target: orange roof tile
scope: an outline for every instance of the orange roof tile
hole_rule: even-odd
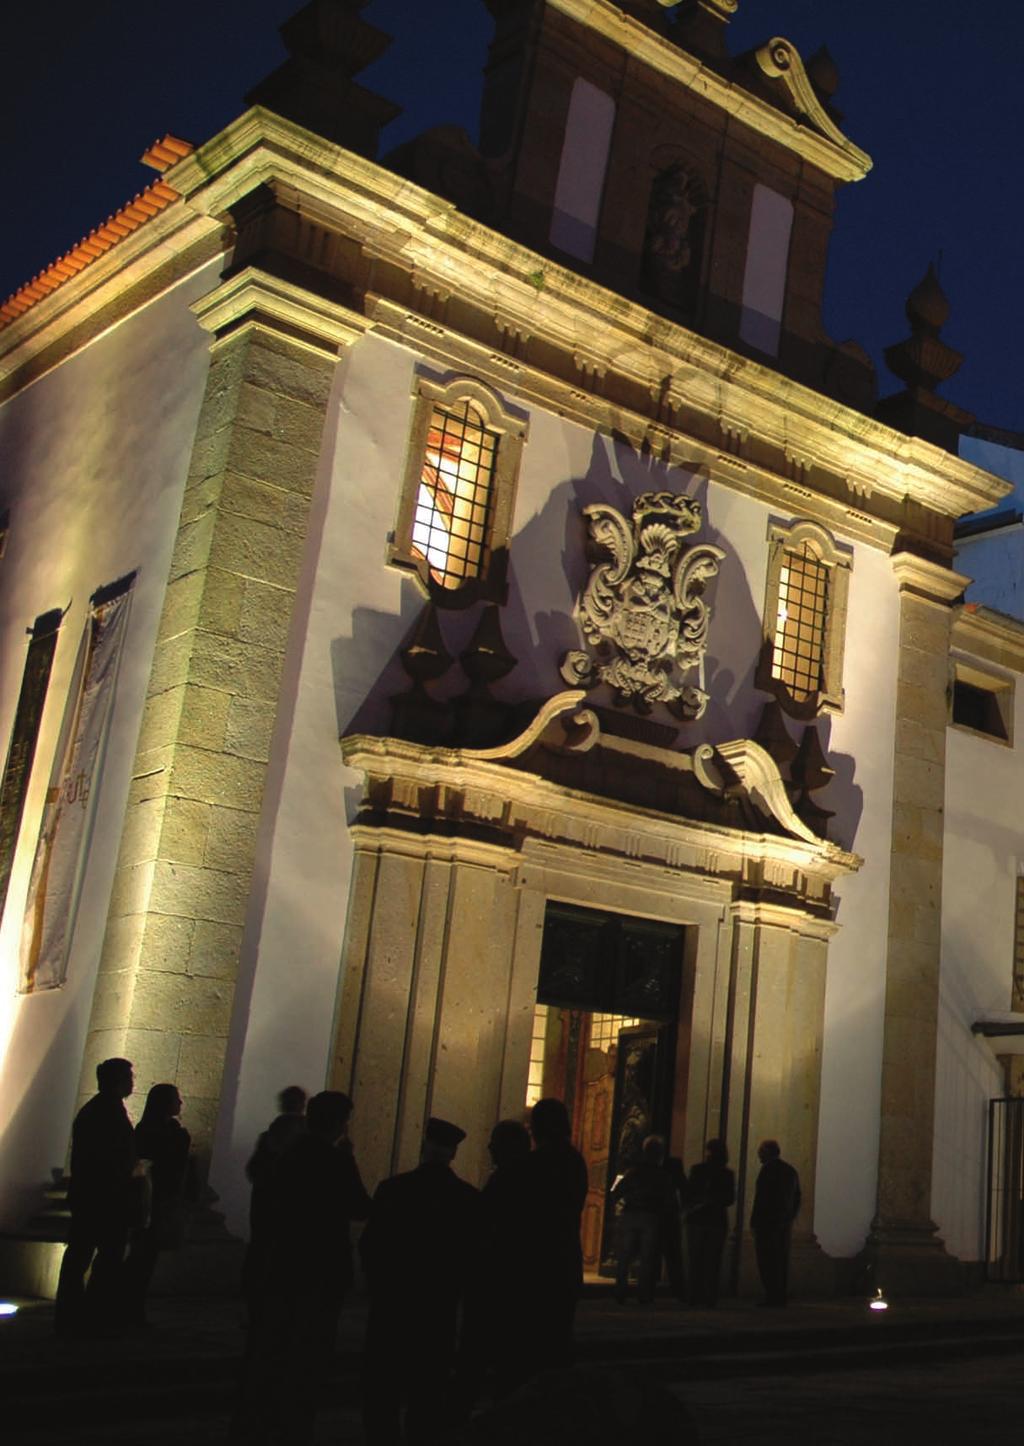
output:
[[[162,180],[157,180],[91,232],[68,251],[0,304],[0,330],[9,325],[37,302],[75,275],[177,199],[179,193]],[[161,173],[193,151],[195,146],[168,134],[153,144],[140,159]]]

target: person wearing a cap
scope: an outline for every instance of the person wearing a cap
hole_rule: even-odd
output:
[[[405,1431],[407,1440],[426,1440],[443,1428],[452,1410],[452,1380],[456,1348],[458,1309],[477,1248],[480,1192],[456,1175],[450,1166],[466,1132],[448,1121],[432,1117],[426,1125],[419,1166],[380,1183],[359,1245],[370,1293],[363,1385],[364,1429],[369,1446],[392,1446],[402,1440],[401,1409],[406,1406]]]

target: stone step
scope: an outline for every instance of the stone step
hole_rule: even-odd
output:
[[[892,1329],[869,1326],[676,1335],[668,1333],[581,1340],[578,1351],[579,1363],[635,1367],[663,1382],[676,1384],[777,1375],[799,1376],[1021,1354],[1024,1349],[1024,1320],[999,1318],[895,1323]],[[95,1342],[60,1347],[59,1365],[47,1349],[48,1362],[1,1375],[7,1425],[28,1424],[43,1414],[52,1426],[216,1414],[231,1411],[240,1361],[233,1355],[188,1356],[172,1343],[154,1341],[154,1356],[120,1360],[117,1340],[106,1348]],[[359,1351],[348,1341],[339,1356],[327,1405],[351,1407],[358,1398]]]

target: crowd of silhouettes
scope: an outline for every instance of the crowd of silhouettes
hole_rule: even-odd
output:
[[[501,1403],[535,1377],[572,1365],[574,1317],[583,1281],[581,1222],[589,1185],[587,1164],[573,1144],[569,1112],[558,1098],[540,1099],[524,1123],[501,1119],[490,1133],[491,1174],[481,1191],[452,1169],[465,1132],[453,1122],[431,1117],[425,1127],[417,1167],[383,1180],[370,1198],[362,1181],[348,1133],[354,1102],[339,1090],[307,1095],[293,1085],[279,1094],[279,1114],[259,1137],[246,1169],[251,1186],[250,1238],[241,1281],[247,1309],[246,1347],[230,1437],[257,1446],[308,1446],[332,1356],[342,1306],[355,1281],[351,1224],[365,1222],[358,1246],[369,1297],[361,1392],[364,1432],[369,1446],[439,1442],[486,1397]],[[192,1185],[190,1137],[180,1120],[182,1101],[175,1084],[154,1084],[134,1130],[124,1104],[135,1086],[130,1061],[110,1058],[97,1067],[98,1093],[77,1113],[72,1132],[69,1239],[58,1283],[56,1322],[61,1335],[114,1332],[145,1318],[145,1300],[159,1253],[182,1244]],[[716,1305],[735,1182],[723,1140],[711,1139],[688,1175],[659,1135],[648,1135],[608,1193],[615,1243],[615,1297],[627,1301],[634,1271],[640,1304],[651,1304],[662,1270],[677,1300],[706,1309]],[[800,1206],[799,1179],[774,1140],[762,1141],[751,1223],[767,1306],[785,1306],[791,1230]]]

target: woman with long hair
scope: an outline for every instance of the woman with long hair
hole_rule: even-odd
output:
[[[135,1130],[135,1146],[138,1159],[146,1165],[151,1193],[148,1224],[133,1232],[125,1268],[128,1317],[136,1323],[144,1324],[146,1297],[160,1250],[175,1249],[183,1244],[190,1155],[190,1134],[180,1123],[182,1101],[176,1084],[159,1083],[150,1087],[142,1116]]]

